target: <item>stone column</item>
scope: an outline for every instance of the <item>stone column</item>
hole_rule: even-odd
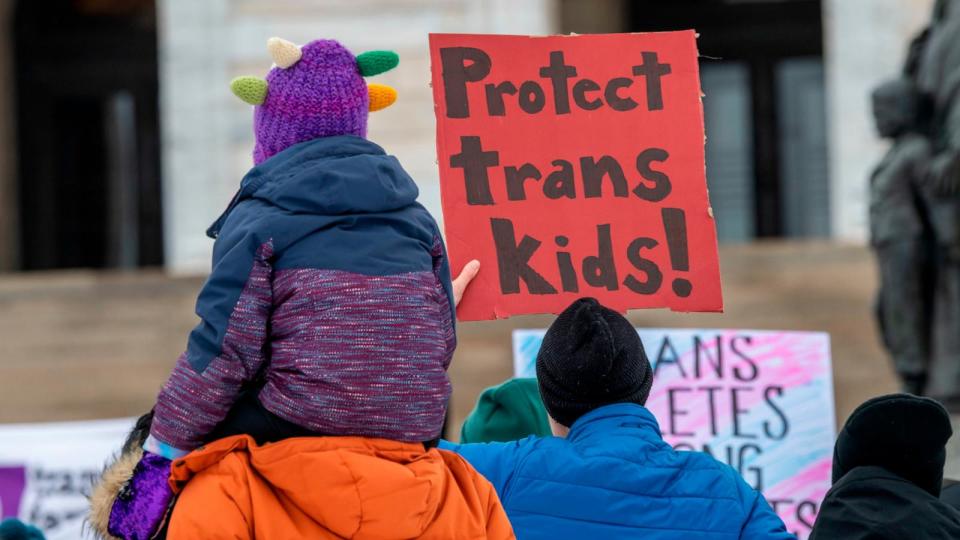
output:
[[[0,0],[0,81],[7,81],[0,86],[0,272],[15,270],[19,264],[19,234],[18,185],[15,93],[13,66],[14,49],[13,36],[14,0]]]
[[[865,241],[868,229],[867,202],[867,183],[870,173],[885,151],[887,145],[876,136],[869,100],[869,93],[878,83],[898,75],[903,63],[909,40],[927,24],[932,10],[933,0],[823,0],[824,26],[824,52],[826,66],[827,110],[832,227],[835,236],[844,240]]]
[[[228,53],[231,42],[227,18],[230,3],[226,0],[158,0],[157,6],[159,53],[161,148],[162,155],[164,243],[166,267],[178,272],[205,272],[209,270],[211,242],[203,232],[227,204],[240,179],[230,177],[231,160],[226,151],[228,135],[224,119],[225,105],[229,100]]]

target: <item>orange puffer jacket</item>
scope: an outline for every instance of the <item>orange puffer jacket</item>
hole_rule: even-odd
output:
[[[169,539],[337,539],[411,539],[513,539],[514,534],[492,485],[458,455],[436,449],[426,450],[419,444],[355,437],[294,438],[258,447],[251,437],[244,435],[220,439],[174,462],[170,483],[180,495],[170,519]]]

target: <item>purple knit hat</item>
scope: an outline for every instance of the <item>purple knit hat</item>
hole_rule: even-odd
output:
[[[268,42],[268,49],[276,65],[264,79],[246,76],[231,81],[231,91],[245,102],[255,105],[254,128],[256,143],[253,155],[255,165],[295,144],[321,137],[344,135],[366,136],[368,111],[384,109],[396,100],[396,90],[384,85],[365,83],[364,77],[378,74],[397,66],[398,56],[390,51],[370,51],[356,57],[335,40],[315,40],[301,47],[280,38],[271,38]]]

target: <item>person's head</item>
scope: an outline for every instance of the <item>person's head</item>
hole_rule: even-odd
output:
[[[560,314],[547,331],[537,357],[536,368],[541,397],[552,422],[554,434],[564,436],[567,430],[581,416],[603,406],[620,403],[632,403],[644,405],[649,395],[653,379],[653,372],[638,334],[626,318],[620,314],[599,304],[594,298],[583,298],[576,301]]]
[[[949,415],[942,405],[932,399],[905,394],[892,394],[871,399],[859,406],[848,419],[838,437],[834,451],[833,476],[834,483],[856,467],[873,466],[880,467],[913,483],[935,496],[940,494],[945,458],[945,445],[953,433]]]
[[[44,540],[45,536],[41,530],[34,526],[26,524],[15,518],[10,518],[0,522],[0,540]]]
[[[293,145],[321,137],[344,135],[366,136],[368,111],[381,110],[396,101],[396,91],[389,86],[365,83],[364,78],[388,71],[398,64],[398,55],[390,51],[372,51],[355,56],[335,40],[315,40],[301,47],[276,37],[268,40],[268,50],[275,63],[265,79],[249,76],[238,77],[231,82],[231,90],[243,101],[255,106],[254,128],[256,140],[254,160],[256,165]]]
[[[551,433],[546,414],[538,389],[537,381],[532,378],[520,378],[509,380],[499,385],[484,390],[480,396],[476,406],[464,423],[461,430],[461,443],[496,442],[506,442],[521,439],[531,435],[545,436]]]
[[[921,98],[915,86],[908,78],[897,78],[879,85],[871,94],[872,107],[877,131],[880,136],[886,138],[896,137],[906,132],[917,128],[921,114]]]

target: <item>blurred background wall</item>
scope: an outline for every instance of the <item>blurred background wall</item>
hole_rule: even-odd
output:
[[[440,204],[427,38],[429,32],[456,32],[546,34],[555,31],[556,6],[552,0],[326,0],[322,1],[284,0],[266,2],[259,0],[158,0],[163,146],[166,265],[176,271],[205,270],[209,264],[210,241],[201,234],[229,201],[245,171],[251,166],[252,136],[251,107],[239,101],[227,91],[226,82],[240,74],[263,75],[271,64],[265,48],[265,38],[276,35],[300,44],[321,37],[338,39],[355,53],[376,49],[393,49],[400,54],[402,68],[377,79],[398,89],[400,104],[370,116],[370,138],[395,154],[421,186],[421,201],[439,218]]]

